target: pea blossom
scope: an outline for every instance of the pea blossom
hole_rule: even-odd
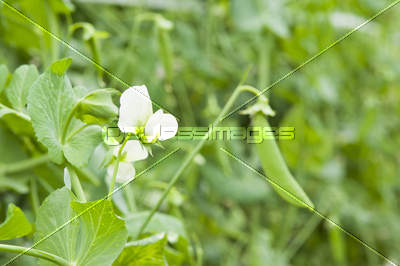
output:
[[[174,137],[178,129],[178,123],[175,117],[170,114],[164,114],[161,109],[153,113],[152,103],[146,86],[142,85],[143,86],[133,86],[122,93],[120,100],[120,115],[119,117],[118,126],[122,132],[135,134],[140,141],[143,147],[151,153],[150,144],[155,144],[162,145],[158,142]]]
[[[132,162],[146,159],[148,156],[148,152],[143,148],[138,140],[129,140],[125,145],[122,151],[116,177],[116,182],[124,183],[132,179],[135,175],[135,170],[132,164]],[[111,164],[108,166],[107,173],[111,178],[114,171],[115,166],[115,160],[113,160]],[[114,156],[116,157],[120,148],[118,145],[113,151]]]

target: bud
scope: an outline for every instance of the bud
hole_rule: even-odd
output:
[[[74,115],[76,118],[88,124],[104,124],[115,120],[118,114],[118,108],[114,104],[112,100],[113,93],[114,94],[120,93],[113,89],[101,89],[90,93],[83,98],[78,105]]]

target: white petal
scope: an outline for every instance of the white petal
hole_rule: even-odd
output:
[[[125,156],[123,157],[123,161],[121,157],[121,162],[131,162],[146,159],[148,155],[148,151],[144,148],[139,140],[128,140],[124,147],[122,151],[121,156]],[[115,147],[113,151],[113,154],[116,158],[118,155],[118,153],[121,146],[120,145],[116,147]]]
[[[150,117],[146,124],[145,129],[145,135],[147,139],[148,142],[150,142],[160,133],[163,115],[163,113],[162,109],[160,109]]]
[[[142,85],[143,86],[134,86],[128,89],[122,93],[120,100],[120,115],[118,125],[122,132],[131,132],[136,133],[136,128],[143,127],[153,113],[152,109],[152,105],[146,86]]]
[[[169,114],[163,114],[162,119],[161,127],[161,131],[160,135],[158,139],[161,141],[174,137],[178,129],[178,123],[176,119],[173,115]]]
[[[137,140],[128,140],[122,152],[126,152],[124,159],[124,162],[131,162],[145,159],[148,157],[148,153],[146,149],[142,146],[141,142]]]
[[[124,183],[134,178],[135,176],[135,170],[132,164],[130,163],[120,162],[119,164],[117,173],[116,178],[116,182],[123,183]],[[112,177],[114,169],[115,169],[115,164],[111,164],[108,168],[107,170],[107,174],[111,177]]]

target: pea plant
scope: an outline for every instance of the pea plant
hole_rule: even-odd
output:
[[[7,101],[0,105],[0,116],[7,126],[16,134],[32,155],[32,159],[1,166],[2,178],[12,186],[12,176],[35,166],[51,161],[63,169],[64,186],[50,193],[39,207],[39,198],[33,194],[32,204],[36,214],[35,223],[31,224],[19,207],[10,202],[5,220],[0,226],[0,240],[9,240],[22,237],[33,238],[32,246],[28,247],[4,244],[0,244],[0,251],[19,254],[9,260],[10,263],[24,255],[39,258],[40,265],[176,265],[176,251],[185,254],[180,262],[186,261],[191,264],[200,257],[191,247],[186,229],[179,219],[156,212],[184,171],[205,143],[206,139],[200,140],[174,175],[165,191],[151,211],[122,216],[114,209],[118,205],[117,192],[142,174],[136,174],[133,162],[146,160],[149,156],[157,156],[157,149],[165,148],[160,142],[174,137],[178,129],[178,122],[176,118],[160,109],[153,113],[153,105],[146,86],[134,86],[121,93],[114,89],[100,89],[89,91],[83,86],[72,86],[66,73],[72,62],[72,58],[65,58],[55,62],[40,75],[34,65],[22,65],[11,75],[3,64],[0,69],[0,88],[4,91]],[[314,208],[312,203],[290,173],[281,155],[275,140],[270,140],[256,146],[263,168],[277,192],[288,202],[301,207]],[[242,91],[249,91],[259,96],[258,102],[242,112],[251,115],[253,126],[269,127],[266,116],[275,114],[268,103],[268,99],[253,87],[243,85],[244,77],[212,125],[217,125]],[[102,160],[101,168],[107,168],[105,180],[96,176],[86,168],[96,148],[104,144],[103,139],[107,139],[107,152]],[[82,178],[94,183],[103,182],[107,183],[110,191],[97,201],[86,201],[86,187],[82,185]],[[113,137],[108,134],[108,125],[116,125],[124,137]],[[115,189],[116,183],[123,183],[119,188]]]

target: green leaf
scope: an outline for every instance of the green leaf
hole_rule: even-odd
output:
[[[16,69],[13,75],[9,86],[5,89],[5,93],[13,108],[18,111],[22,111],[26,105],[27,101],[26,99],[30,88],[34,81],[38,78],[39,74],[37,69],[35,65],[22,65]]]
[[[86,127],[79,121],[73,118],[68,127],[67,136],[64,144],[62,144],[62,133],[67,125],[69,115],[80,97],[82,92],[72,88],[71,84],[65,73],[72,61],[71,57],[54,62],[34,83],[31,88],[28,95],[28,112],[31,117],[34,130],[39,141],[43,143],[49,150],[49,155],[53,162],[60,164],[64,162],[65,158],[72,164],[81,167],[86,165],[95,148],[101,142],[101,132],[99,127],[95,126]]]
[[[97,203],[97,205],[82,215],[80,221],[81,232],[78,237],[77,242],[80,243],[79,249],[80,253],[79,261],[78,265],[110,265],[122,251],[126,242],[127,236],[127,231],[124,220],[116,216],[113,210],[112,203],[107,200],[101,200],[101,201],[86,203],[82,203],[75,201],[71,202],[71,206],[77,213],[81,213]]]
[[[60,76],[63,76],[66,72],[67,70],[70,66],[72,62],[72,58],[66,58],[59,60],[52,64],[48,70],[50,70],[51,73],[56,74]]]
[[[7,215],[5,220],[0,226],[0,240],[7,240],[16,238],[24,236],[28,234],[32,231],[32,226],[26,218],[20,208],[19,208],[13,204],[9,204],[8,209]]]
[[[0,104],[0,118],[4,118],[2,117],[8,114],[14,114],[29,122],[30,122],[30,117],[20,112],[16,111],[13,109],[9,108],[6,106],[2,104]]]
[[[273,33],[282,38],[287,38],[290,34],[289,27],[287,22],[290,18],[285,13],[285,1],[263,0],[250,0],[246,1],[238,0],[232,0],[232,14],[233,20],[239,29],[243,31],[254,32],[262,30],[265,26]]]
[[[287,8],[285,7],[286,1],[264,0],[264,3],[260,6],[258,14],[260,20],[264,26],[277,36],[281,38],[288,38],[290,35],[290,28],[288,24],[290,21],[290,17],[287,13]]]
[[[6,84],[8,77],[9,74],[8,69],[6,65],[0,65],[0,93],[2,92]]]
[[[70,206],[70,201],[77,199],[65,186],[61,189],[59,189],[50,194],[43,202],[41,206],[39,207],[35,224],[36,226],[36,231],[34,235],[35,243],[41,240],[49,234],[54,232],[58,227],[71,220],[76,214]],[[73,261],[75,257],[75,251],[79,243],[75,241],[79,231],[79,220],[74,220],[68,224],[63,228],[40,244],[38,245],[38,249],[57,255],[69,261]],[[41,259],[40,264],[43,265],[53,265],[50,263]]]
[[[3,26],[8,25],[2,29],[1,32],[3,42],[17,48],[28,50],[36,48],[38,49],[43,48],[43,43],[48,49],[50,46],[50,42],[51,36],[46,34],[42,31],[37,31],[32,23],[11,9],[3,6],[1,19],[4,19]],[[18,10],[24,14],[29,14],[29,18],[31,19],[43,27],[49,30],[50,22],[47,10],[44,8],[42,0],[31,0],[29,1],[18,1]],[[8,4],[15,5],[16,1],[9,1]],[[39,5],[43,8],[38,8]]]
[[[62,0],[63,1],[55,0],[50,0],[49,3],[51,8],[54,13],[59,14],[69,14],[75,10],[75,6],[71,3],[73,2]]]
[[[116,259],[123,249],[126,242],[127,232],[124,221],[115,215],[110,201],[103,200],[94,202],[84,203],[77,202],[74,194],[64,187],[52,193],[43,203],[38,211],[36,223],[36,232],[34,235],[35,242],[38,242],[61,226],[69,221],[79,214],[84,213],[75,220],[69,223],[55,234],[48,238],[38,245],[38,249],[57,255],[76,265],[110,265]],[[52,265],[46,261],[40,260],[40,265]]]
[[[236,0],[232,0],[232,17],[238,29],[245,31],[258,31],[262,28],[262,24],[259,18],[258,13],[259,3],[253,0],[246,1]]]
[[[30,117],[27,115],[23,113],[7,107],[1,104],[0,105],[0,119],[2,119],[6,123],[9,128],[17,134],[21,134],[34,135],[34,133]]]
[[[185,232],[184,227],[181,221],[175,217],[164,213],[156,212],[146,227],[143,233],[155,233],[166,232],[169,238],[177,234],[183,238],[188,239]],[[129,236],[135,236],[138,230],[150,213],[147,211],[135,213],[126,217],[125,218],[126,225],[128,229]]]
[[[161,266],[165,265],[163,257],[164,247],[167,242],[167,238],[165,234],[161,233],[147,238],[132,242],[128,243],[121,254],[113,264],[115,266],[120,265],[129,266],[142,265]]]
[[[112,94],[118,94],[119,92],[113,89],[101,89],[90,93],[83,98],[80,102],[77,109],[74,114],[75,118],[76,118],[88,124],[104,124],[115,120],[118,114],[118,108],[114,104],[112,100]]]
[[[101,126],[88,126],[83,129],[77,134],[69,135],[66,142],[63,146],[63,151],[66,159],[72,164],[78,167],[82,167],[86,166],[94,150],[102,140],[101,133]],[[70,131],[75,132],[85,125],[77,120],[76,123],[78,125],[74,127],[75,130]]]
[[[71,60],[62,59],[56,62],[39,77],[32,86],[28,96],[28,112],[31,117],[36,135],[39,141],[43,143],[48,148],[50,158],[56,163],[60,164],[64,162],[64,158],[62,152],[62,147],[60,143],[61,135],[69,113],[75,104],[74,96],[70,81],[64,74],[67,68],[70,64]]]

